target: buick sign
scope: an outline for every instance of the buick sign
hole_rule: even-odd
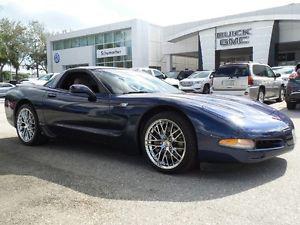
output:
[[[249,44],[250,40],[251,32],[251,28],[247,29],[243,29],[231,31],[224,32],[220,32],[216,34],[216,38],[220,40],[219,41],[220,46],[230,46],[244,44]]]
[[[109,57],[120,56],[127,55],[127,48],[125,47],[115,47],[117,48],[112,48],[97,50],[97,58],[104,58]]]
[[[59,53],[55,53],[54,56],[54,61],[55,63],[59,63],[60,61],[60,57]]]

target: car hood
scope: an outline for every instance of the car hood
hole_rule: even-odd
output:
[[[202,82],[206,80],[208,78],[191,78],[189,79],[184,79],[180,81],[183,82],[181,81],[185,82],[191,82],[202,81]]]
[[[290,118],[277,110],[267,105],[260,103],[257,101],[250,100],[244,97],[212,95],[186,94],[177,94],[155,95],[156,98],[163,99],[167,102],[174,102],[180,105],[182,110],[186,111],[192,111],[197,114],[197,110],[205,113],[217,120],[233,125],[233,124],[244,131],[249,131],[249,135],[254,134],[261,134],[280,131],[293,129],[294,126]]]

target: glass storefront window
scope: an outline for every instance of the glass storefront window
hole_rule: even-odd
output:
[[[122,67],[123,69],[124,65],[124,62],[115,62],[114,65],[114,67]]]
[[[105,33],[104,36],[104,43],[110,43],[114,42],[113,35],[113,33],[111,32],[107,32],[109,33]]]
[[[89,37],[88,35],[88,45],[94,45],[95,43],[95,36],[94,35],[90,35]]]
[[[79,47],[80,45],[80,43],[79,38],[74,38],[72,39],[71,40],[71,47],[74,48],[75,47]]]
[[[71,48],[71,39],[67,39],[65,40],[64,41],[64,47],[65,49],[70,48]]]
[[[129,29],[125,30],[122,31],[124,39],[125,40],[131,40],[131,30]]]
[[[114,42],[120,42],[124,40],[124,36],[122,31],[116,31],[114,35]]]
[[[125,67],[128,68],[132,68],[132,61],[126,61],[125,63]]]
[[[80,37],[80,46],[82,47],[83,46],[87,46],[88,41],[87,38],[88,37]]]
[[[115,47],[114,46],[114,44],[112,43],[108,43],[110,44],[104,44],[104,49],[111,48]]]
[[[105,63],[104,65],[108,67],[113,67],[113,63]]]
[[[55,41],[57,42],[53,42],[53,50],[60,50],[64,48],[64,44],[63,41]]]
[[[95,44],[103,44],[104,42],[104,35],[102,34],[97,34],[95,38]]]

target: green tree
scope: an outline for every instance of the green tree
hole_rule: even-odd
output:
[[[24,62],[28,55],[29,48],[29,44],[27,38],[26,31],[26,27],[24,26],[19,22],[12,22],[11,41],[10,41],[8,46],[9,52],[9,58],[11,65],[15,68],[16,78],[18,81],[18,72],[20,68],[20,67]]]
[[[37,21],[33,21],[29,23],[27,32],[29,47],[29,55],[27,64],[26,64],[28,69],[35,69],[37,74],[38,77],[39,75],[39,71],[43,69],[46,73],[47,71],[47,62],[46,45],[46,41],[47,33],[46,33],[44,25],[40,23]]]
[[[10,40],[10,34],[11,24],[9,20],[7,19],[1,19],[0,22],[0,81],[3,81],[3,70],[5,65],[9,63],[9,53],[8,44]]]
[[[2,74],[3,69],[6,64],[10,63],[15,69],[16,74],[16,78],[18,78],[18,72],[22,63],[24,62],[28,54],[28,43],[26,35],[26,28],[19,22],[11,21],[6,18],[0,19],[0,73]],[[1,80],[3,80],[3,76],[1,74]]]

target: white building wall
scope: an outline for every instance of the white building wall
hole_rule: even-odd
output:
[[[279,24],[279,29],[280,33],[279,38],[279,42],[283,43],[286,42],[291,42],[300,41],[300,21],[280,21]]]
[[[52,68],[53,73],[54,72],[62,72],[65,68],[66,65],[87,64],[90,66],[93,66],[95,61],[95,51],[94,46],[88,46],[84,47],[72,48],[68,49],[60,50],[53,51],[53,57],[55,53],[59,53],[60,57],[60,61],[59,63],[55,63],[52,56],[53,65]]]
[[[161,27],[153,25],[149,25],[149,34],[148,32],[149,37],[149,41],[148,45],[149,51],[149,66],[162,67],[163,60],[162,51],[162,31]]]
[[[211,70],[215,69],[215,52],[216,48],[215,33],[215,28],[211,28],[213,29],[209,29],[201,31],[199,33],[201,44],[202,53],[203,69],[206,70]]]
[[[253,41],[252,39],[253,47],[253,61],[261,63],[268,64],[270,46],[272,35],[274,21],[263,21],[261,22],[255,22],[252,24],[253,30]]]

